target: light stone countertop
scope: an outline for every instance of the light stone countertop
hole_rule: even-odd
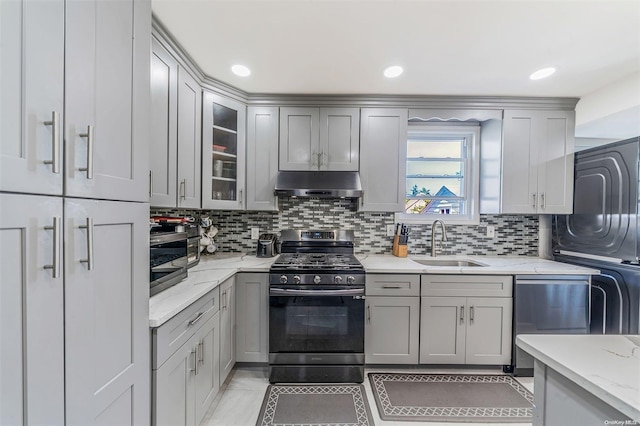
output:
[[[482,274],[501,275],[531,274],[562,275],[590,275],[599,274],[598,270],[543,259],[537,257],[515,256],[441,256],[433,257],[421,255],[402,258],[391,255],[359,255],[358,257],[368,273],[408,273],[441,274],[467,274],[478,275]],[[486,265],[481,267],[449,266],[424,266],[410,259],[439,260],[468,260]]]
[[[636,421],[640,421],[640,336],[608,335],[518,335],[516,342],[518,346],[552,369],[563,375],[580,387]]]
[[[174,286],[150,298],[149,307],[150,327],[158,327],[207,293],[238,272],[267,272],[276,258],[258,258],[253,254],[225,253],[218,253],[202,257],[199,263],[188,271],[188,277]],[[496,274],[500,275],[527,274],[597,274],[596,270],[546,260],[534,257],[478,256],[439,256],[435,259],[452,260],[470,260],[484,264],[484,267],[462,267],[424,266],[410,259],[433,259],[428,256],[415,256],[401,258],[390,255],[357,255],[368,273],[406,273],[421,274],[425,273],[446,274]]]
[[[197,265],[188,270],[188,277],[177,284],[151,297],[149,301],[149,321],[150,327],[158,327],[187,307],[234,275],[239,272],[268,272],[269,268],[276,258],[258,258],[254,255],[234,253],[220,253],[213,255],[203,256]]]

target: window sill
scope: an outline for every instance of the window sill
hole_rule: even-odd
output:
[[[480,219],[479,215],[472,217],[467,216],[459,217],[452,215],[415,215],[403,213],[394,213],[394,219],[396,223],[415,224],[420,225],[418,224],[430,225],[436,220],[442,220],[447,225],[480,225]]]

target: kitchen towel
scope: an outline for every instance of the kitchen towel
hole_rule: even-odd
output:
[[[270,385],[267,390],[256,425],[261,426],[284,425],[292,426],[299,425],[322,425],[326,426],[341,425],[375,426],[363,386],[358,384],[340,384],[338,385]]]
[[[384,420],[407,421],[507,423],[524,422],[532,423],[533,394],[509,375],[470,375],[369,373],[369,378],[380,416]]]

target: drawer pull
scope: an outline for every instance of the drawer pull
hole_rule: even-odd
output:
[[[196,323],[204,316],[205,312],[200,312],[196,317],[188,322],[188,326],[192,326]]]
[[[382,288],[389,289],[399,289],[403,287],[400,285],[383,285]]]

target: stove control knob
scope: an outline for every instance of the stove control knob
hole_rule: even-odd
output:
[[[294,274],[293,279],[294,284],[300,284],[301,280],[300,276],[299,275],[295,275]]]
[[[343,280],[344,279],[340,276],[335,276],[334,279],[334,283],[339,284],[341,284]]]
[[[353,276],[347,276],[347,283],[350,284],[354,284],[355,280],[355,277]]]
[[[320,284],[321,280],[321,277],[319,275],[315,275],[317,276],[314,276],[313,281],[314,284]]]
[[[281,275],[279,280],[280,280],[281,285],[282,284],[286,284],[288,280],[286,275]]]

